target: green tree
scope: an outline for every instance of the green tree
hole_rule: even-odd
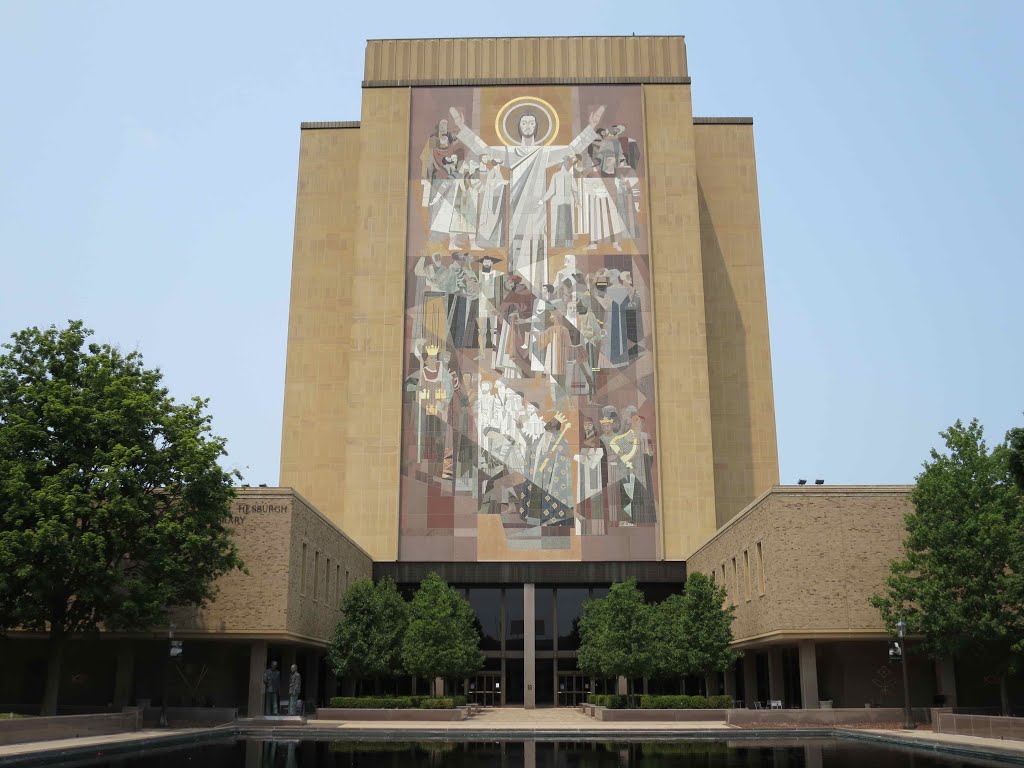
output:
[[[623,676],[628,679],[632,694],[633,679],[652,675],[657,669],[655,650],[656,633],[652,613],[634,579],[613,584],[607,596],[586,602],[579,622],[580,642],[577,661],[580,670],[589,675],[605,678]]]
[[[915,510],[905,516],[904,558],[891,562],[891,574],[886,580],[884,593],[870,598],[891,632],[900,617],[906,621],[909,632],[923,636],[922,650],[937,659],[967,653],[986,660],[1000,678],[1003,713],[1009,712],[1006,676],[1020,670],[1024,654],[1024,505],[1020,489],[1010,480],[1009,449],[1002,443],[989,452],[977,419],[965,427],[959,420],[942,434],[948,453],[932,450],[911,496]]]
[[[342,619],[338,622],[328,653],[329,661],[337,674],[358,681],[396,676],[402,673],[401,656],[402,641],[408,625],[408,605],[399,593],[393,580],[386,578],[375,584],[370,578],[356,580],[345,593],[342,605]]]
[[[480,648],[480,636],[475,627],[475,615],[467,600],[454,590],[437,573],[430,573],[420,586],[409,604],[409,621],[402,644],[401,658],[403,667],[411,674],[432,679],[439,677],[451,680],[460,679],[473,675],[483,667],[484,655]]]
[[[20,629],[48,632],[48,669],[42,708],[44,714],[56,713],[64,645],[69,636],[98,630],[142,630],[166,622],[169,608],[204,603],[215,595],[214,579],[242,565],[230,535],[233,473],[223,470],[217,462],[225,453],[225,440],[211,434],[205,399],[178,404],[170,397],[158,369],[146,369],[138,351],[124,354],[112,346],[85,342],[92,332],[73,320],[66,328],[28,329],[14,334],[0,357],[0,629]]]
[[[733,638],[731,629],[734,618],[735,605],[726,605],[726,590],[724,586],[716,586],[706,574],[695,572],[688,577],[682,601],[681,635],[685,638],[687,667],[690,674],[706,675],[716,672],[724,672],[733,666],[740,655],[731,649]]]
[[[1007,432],[1006,439],[1008,450],[1008,467],[1014,481],[1019,488],[1024,492],[1024,428],[1018,427],[1012,429]]]
[[[661,602],[650,606],[652,627],[654,638],[655,676],[682,681],[691,671],[688,640],[683,631],[684,597],[680,594],[670,596]]]

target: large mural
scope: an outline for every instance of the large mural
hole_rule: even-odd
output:
[[[399,556],[401,560],[656,559],[658,535],[656,423],[641,91],[638,85],[522,88],[412,88],[406,288],[403,439]]]

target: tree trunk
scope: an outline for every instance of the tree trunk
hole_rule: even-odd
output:
[[[47,674],[41,709],[41,716],[56,716],[65,638],[62,630],[54,628],[50,633],[47,651]]]
[[[1000,695],[1002,715],[1006,717],[1010,716],[1010,703],[1006,676],[1005,674],[1000,676]]]

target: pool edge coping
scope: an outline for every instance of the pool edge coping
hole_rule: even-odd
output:
[[[285,740],[385,741],[399,738],[405,741],[443,741],[447,740],[482,741],[504,740],[513,741],[579,741],[616,740],[655,741],[675,740],[720,741],[775,739],[831,739],[881,744],[960,757],[1003,760],[1024,766],[1024,748],[1014,749],[997,745],[953,744],[931,741],[898,730],[891,734],[837,727],[788,729],[761,728],[660,730],[582,729],[519,730],[448,729],[410,730],[400,729],[353,729],[343,731],[313,727],[256,727],[232,724],[226,724],[184,733],[155,734],[143,739],[127,739],[101,744],[54,747],[8,756],[0,756],[0,767],[42,765],[49,761],[66,761],[107,756],[121,756],[128,752],[180,747],[230,739]]]

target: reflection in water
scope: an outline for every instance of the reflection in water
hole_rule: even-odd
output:
[[[191,749],[153,750],[133,756],[64,763],[65,768],[76,766],[131,768],[169,768],[184,765],[194,768],[698,768],[971,768],[997,763],[944,757],[933,754],[833,740],[776,740],[597,742],[450,742],[350,741],[266,741],[244,740],[208,743]]]

